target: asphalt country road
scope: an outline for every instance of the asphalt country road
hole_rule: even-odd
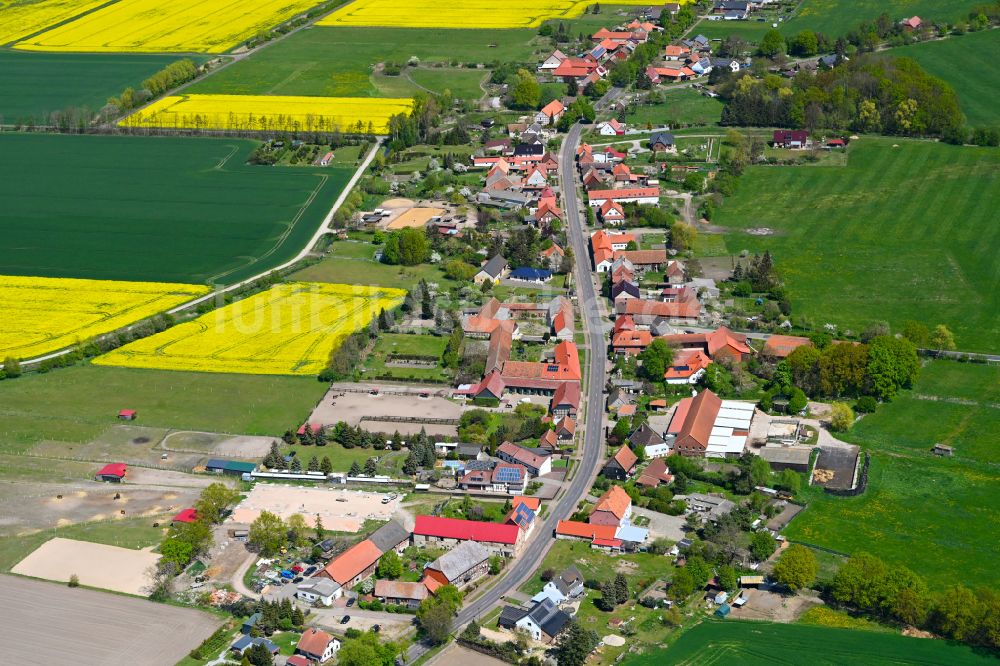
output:
[[[553,534],[557,522],[567,518],[574,512],[578,502],[587,494],[603,456],[602,436],[604,403],[603,389],[606,381],[607,344],[592,275],[586,238],[580,220],[580,203],[577,193],[574,174],[576,148],[583,128],[578,124],[573,126],[563,143],[559,158],[559,176],[569,227],[569,234],[576,261],[576,288],[587,340],[589,370],[582,387],[586,399],[584,436],[578,470],[563,496],[551,506],[546,518],[536,524],[533,538],[499,580],[480,597],[470,602],[459,612],[454,625],[456,631],[488,612],[509,592],[514,590],[532,575],[540,565],[554,541]],[[416,660],[430,649],[425,643],[416,643],[406,652],[407,663]]]

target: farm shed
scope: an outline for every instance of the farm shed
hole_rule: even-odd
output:
[[[123,409],[118,412],[118,417],[120,420],[131,421],[135,420],[137,417],[137,411],[133,409]]]
[[[197,521],[197,511],[193,508],[188,508],[181,511],[171,519],[171,523],[193,523]]]
[[[124,481],[127,471],[127,466],[123,463],[111,463],[104,466],[96,475],[95,480],[107,482],[120,482]]]
[[[207,471],[210,472],[240,476],[244,474],[249,474],[254,472],[257,468],[255,463],[232,461],[217,459],[209,459],[205,466]]]
[[[812,448],[807,446],[765,446],[759,450],[760,457],[768,462],[774,471],[781,471],[787,469],[791,469],[797,472],[808,472]]]

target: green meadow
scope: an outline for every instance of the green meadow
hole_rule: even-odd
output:
[[[1000,448],[995,437],[1000,428],[1000,367],[945,361],[927,362],[915,386],[860,420],[843,438],[872,452],[869,487],[863,495],[852,498],[833,497],[816,489],[808,489],[807,508],[793,520],[783,533],[790,538],[848,553],[868,551],[892,563],[904,564],[927,578],[934,590],[959,582],[971,587],[991,586],[1000,581],[993,563],[993,552],[1000,533],[1000,499],[995,491],[1000,483]],[[955,446],[954,458],[936,457],[929,449],[938,442]]]
[[[49,53],[0,50],[0,124],[28,123],[32,121],[38,124],[47,123],[50,113],[70,108],[85,108],[95,113],[103,107],[109,97],[116,96],[129,86],[139,88],[143,80],[178,59],[176,56],[156,55]]]
[[[3,134],[0,138],[0,153],[19,157],[0,164],[0,274],[196,283],[233,283],[286,262],[303,249],[352,175],[352,169],[330,167],[322,169],[273,168],[248,165],[244,162],[257,143],[247,140],[75,135]]]
[[[958,348],[967,351],[999,351],[1000,343],[1000,227],[995,222],[995,212],[1000,204],[1000,153],[996,149],[951,146],[933,142],[865,137],[851,143],[847,166],[778,167],[765,165],[751,168],[741,177],[736,194],[727,198],[713,222],[730,228],[724,239],[730,253],[770,251],[792,298],[792,316],[807,316],[817,327],[830,322],[845,330],[860,331],[872,321],[887,320],[897,331],[906,320],[922,321],[931,326],[944,322],[954,331]],[[771,228],[772,236],[748,235],[746,228]]]
[[[826,627],[731,620],[707,620],[690,629],[668,648],[625,659],[622,663],[626,666],[650,666],[664,664],[683,666],[726,663],[747,666],[797,665],[806,662],[815,666],[839,666],[843,664],[865,664],[869,666],[897,666],[903,664],[948,664],[954,666],[995,663],[994,657],[967,646],[944,641],[905,637],[900,635]]]
[[[928,72],[944,80],[952,86],[958,95],[960,105],[971,127],[1000,127],[1000,107],[997,103],[997,91],[1000,86],[1000,73],[995,65],[1000,57],[1000,31],[988,30],[940,41],[928,42],[891,49],[888,54],[913,58]]]
[[[139,426],[213,432],[278,436],[287,429],[305,421],[326,390],[326,386],[311,377],[302,377],[178,372],[79,365],[43,374],[30,374],[17,379],[0,382],[0,450],[19,454],[40,441],[86,443],[117,422],[118,410],[125,408],[137,409]]]
[[[374,74],[378,63],[393,63],[405,66],[411,57],[416,57],[422,64],[439,63],[461,68],[470,63],[490,63],[496,61],[536,63],[535,30],[450,30],[349,27],[314,27],[305,30],[205,79],[188,90],[195,93],[386,97],[411,94],[421,86],[441,93],[446,87],[459,96],[471,97],[473,87],[488,71],[468,67],[470,74],[459,72],[452,83],[450,76],[432,70],[407,68],[417,85],[409,84],[404,77]]]

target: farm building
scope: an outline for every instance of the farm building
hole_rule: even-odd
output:
[[[781,471],[785,469],[791,469],[797,472],[807,472],[809,468],[810,458],[812,451],[811,447],[805,446],[765,446],[759,450],[760,457],[768,462],[774,471]]]
[[[209,459],[205,466],[206,471],[221,474],[240,476],[244,474],[251,474],[257,470],[256,464],[247,462],[231,461],[219,459]]]
[[[135,420],[137,418],[137,414],[136,410],[132,409],[123,409],[118,412],[118,417],[120,420],[131,421]]]
[[[428,589],[424,584],[416,582],[408,582],[385,580],[380,579],[375,582],[374,595],[384,603],[403,605],[416,609],[428,595]]]
[[[366,539],[351,547],[329,563],[326,567],[315,574],[316,577],[330,578],[341,586],[352,587],[374,573],[377,563],[383,552],[370,540]]]
[[[680,455],[721,457],[741,454],[746,446],[754,413],[754,407],[752,403],[720,399],[715,393],[706,389],[693,398],[686,398],[680,401],[668,427],[667,434],[676,436],[674,448]]]
[[[488,573],[490,552],[483,544],[471,540],[463,542],[452,550],[426,566],[422,582],[432,594],[442,586],[450,584],[460,589],[471,584]],[[519,531],[516,526],[502,526],[512,527],[515,532]]]
[[[96,475],[95,480],[107,482],[123,482],[127,473],[127,466],[123,463],[111,463],[103,467]]]
[[[340,598],[343,594],[343,588],[331,579],[325,578],[315,577],[299,585],[296,595],[299,599],[311,604],[318,603],[328,607],[331,606],[334,600]]]
[[[456,546],[468,541],[472,541],[492,552],[508,558],[516,555],[522,544],[522,533],[517,525],[491,523],[431,516],[417,516],[413,532],[414,545],[437,545],[445,547]]]
[[[325,632],[310,626],[302,635],[296,647],[296,654],[301,655],[315,662],[320,663],[330,660],[341,647],[341,641]]]

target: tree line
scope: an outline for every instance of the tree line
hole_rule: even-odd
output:
[[[816,75],[803,71],[790,80],[771,73],[758,78],[746,71],[725,77],[716,89],[726,103],[721,122],[725,125],[805,128],[809,130],[824,128],[905,136],[934,136],[957,142],[963,141],[966,133],[957,95],[947,83],[930,75],[911,59],[866,53]]]

